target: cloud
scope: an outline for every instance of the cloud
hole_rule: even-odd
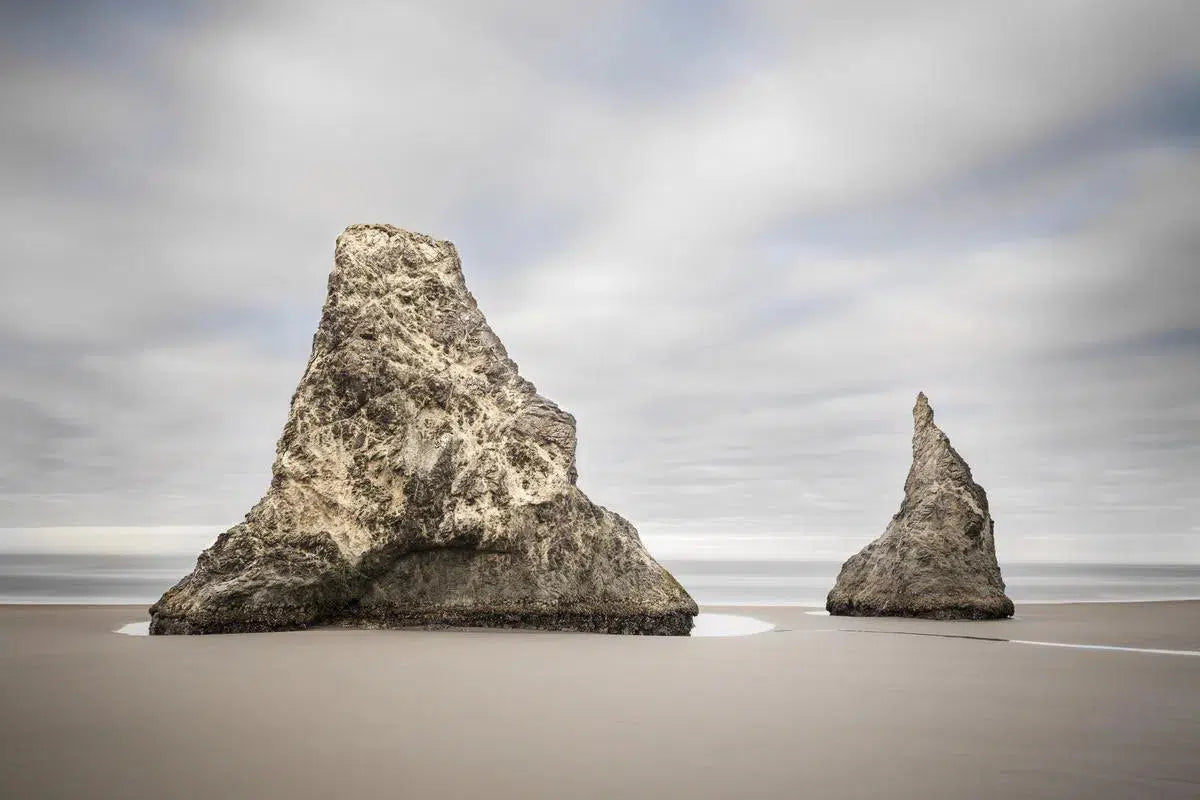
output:
[[[1199,559],[1193,534],[1200,507],[1188,479],[1200,462],[1197,236],[1200,24],[1194,4],[895,4],[891,3],[446,3],[430,6],[383,3],[183,6],[166,15],[148,3],[116,3],[78,19],[53,4],[6,13],[0,98],[13,113],[1,150],[0,404],[0,525],[188,525],[237,520],[265,487],[271,454],[320,309],[334,236],[350,221],[388,221],[457,241],[470,287],[527,377],[579,419],[581,484],[652,536],[780,537],[779,552],[846,555],[881,530],[897,505],[908,460],[911,397],[922,388],[992,498],[1003,557],[1120,558],[1136,529],[1162,558]]]

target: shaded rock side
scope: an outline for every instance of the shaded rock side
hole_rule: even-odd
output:
[[[922,392],[914,409],[913,462],[905,483],[904,500],[882,536],[846,561],[827,599],[826,609],[833,615],[918,617],[940,619],[992,619],[1012,616],[1015,607],[1007,596],[995,553],[992,520],[985,491],[973,481],[970,468],[933,421],[933,411]]]
[[[576,421],[522,378],[467,289],[454,245],[387,225],[353,225],[340,235],[319,328],[276,452],[270,489],[245,517],[199,556],[195,569],[151,607],[151,634],[282,630],[332,623],[363,626],[490,626],[687,635],[698,606],[676,580],[649,555],[629,521],[593,503],[576,486]]]

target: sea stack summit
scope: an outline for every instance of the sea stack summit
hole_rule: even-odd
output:
[[[151,634],[215,633],[295,629],[330,623],[370,627],[449,626],[525,627],[637,634],[688,635],[698,608],[691,596],[647,552],[630,522],[591,502],[576,486],[576,421],[522,378],[466,287],[454,245],[387,225],[351,225],[338,238],[328,292],[306,370],[292,398],[290,412],[277,447],[270,488],[241,522],[222,534],[198,559],[195,569],[151,607]]]
[[[1010,617],[1015,609],[1007,595],[995,554],[992,520],[985,491],[973,481],[969,466],[951,445],[945,434],[935,425],[933,411],[923,393],[919,393],[914,410],[913,461],[905,484],[902,505],[882,535],[844,563],[835,585],[828,595],[826,607],[832,615],[917,617],[939,619],[992,619]]]

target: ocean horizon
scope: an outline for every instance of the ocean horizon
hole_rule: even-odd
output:
[[[149,604],[195,567],[195,554],[57,553],[5,553],[0,556],[0,604]],[[1131,602],[1200,599],[1200,564],[1108,564],[1045,562],[1001,563],[1009,597],[1016,603]],[[660,559],[701,605],[793,606],[822,607],[840,569],[841,561],[789,559],[769,560],[740,560]]]

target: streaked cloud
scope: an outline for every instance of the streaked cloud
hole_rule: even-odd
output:
[[[6,6],[0,18],[0,98],[8,112],[0,153],[0,526],[218,525],[236,521],[260,493],[323,298],[333,238],[349,222],[383,220],[455,240],[472,289],[527,378],[579,418],[581,483],[595,499],[629,516],[650,537],[778,537],[779,552],[848,553],[881,531],[898,504],[907,461],[911,398],[922,388],[992,499],[1001,557],[1198,560],[1200,433],[1199,269],[1200,14],[1193,3],[689,3],[189,4],[115,3]]]

